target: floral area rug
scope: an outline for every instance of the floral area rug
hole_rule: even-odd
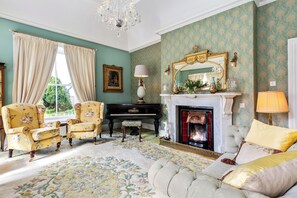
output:
[[[154,193],[148,184],[147,177],[147,173],[138,166],[129,161],[112,157],[97,158],[87,157],[75,157],[77,158],[72,158],[55,163],[49,166],[44,170],[40,172],[38,177],[35,177],[28,182],[15,188],[15,193],[16,197],[70,197],[100,197],[104,198],[117,197],[151,197]]]
[[[81,197],[97,197],[110,198],[123,197],[128,198],[137,197],[155,197],[155,192],[149,184],[147,175],[149,167],[157,160],[161,158],[169,159],[181,166],[185,166],[196,172],[201,171],[213,161],[201,156],[176,150],[159,145],[154,133],[149,131],[143,135],[143,142],[138,142],[138,136],[127,136],[125,142],[121,142],[121,133],[114,133],[113,137],[109,139],[107,135],[101,141],[97,146],[88,141],[82,144],[78,142],[72,148],[65,146],[62,154],[65,156],[68,151],[70,156],[56,162],[45,166],[35,174],[21,179],[17,181],[8,183],[0,186],[0,197],[58,197]],[[35,163],[39,163],[37,159]]]
[[[126,149],[135,149],[148,159],[151,159],[155,161],[161,158],[164,158],[172,161],[181,166],[185,166],[193,171],[201,171],[207,166],[209,165],[214,161],[207,158],[194,154],[181,151],[159,145],[151,141],[146,141],[139,143],[137,143],[138,137],[134,136],[130,136],[130,138],[123,143],[119,140],[113,141],[113,145],[120,146]]]

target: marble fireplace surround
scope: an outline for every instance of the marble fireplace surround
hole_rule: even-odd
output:
[[[214,151],[221,152],[224,144],[224,134],[226,131],[226,126],[232,125],[232,110],[234,98],[241,95],[241,93],[233,92],[221,92],[223,93],[207,94],[161,94],[163,101],[167,108],[168,114],[167,127],[168,125],[168,132],[172,141],[179,142],[178,135],[179,134],[178,127],[178,117],[177,112],[178,106],[208,107],[213,108],[213,117],[214,147]]]

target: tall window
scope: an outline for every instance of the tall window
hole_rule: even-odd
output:
[[[44,94],[41,102],[46,108],[45,117],[49,118],[50,117],[68,117],[75,114],[74,113],[73,105],[78,102],[78,100],[74,92],[71,81],[64,53],[64,49],[62,47],[58,47],[58,52],[55,63],[52,73],[50,81]]]

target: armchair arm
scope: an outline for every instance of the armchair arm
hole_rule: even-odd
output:
[[[56,128],[60,127],[61,123],[60,121],[56,121],[52,122],[44,123],[44,127],[49,127]]]
[[[30,131],[29,127],[25,126],[21,126],[23,127],[12,128],[8,129],[6,133],[9,134],[24,133],[24,134],[29,132]]]
[[[68,125],[72,125],[82,122],[78,119],[67,119],[67,121],[66,121]]]
[[[105,103],[101,102],[100,107],[100,119],[104,120],[103,119],[104,117],[104,104]]]
[[[101,124],[103,120],[103,119],[98,118],[98,120],[97,118],[95,123],[97,124]]]

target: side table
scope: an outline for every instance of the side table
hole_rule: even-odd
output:
[[[68,126],[67,122],[61,122],[60,127],[61,127],[65,126],[66,128],[66,137],[67,135],[68,130]],[[64,136],[63,135],[63,137],[64,137]]]

